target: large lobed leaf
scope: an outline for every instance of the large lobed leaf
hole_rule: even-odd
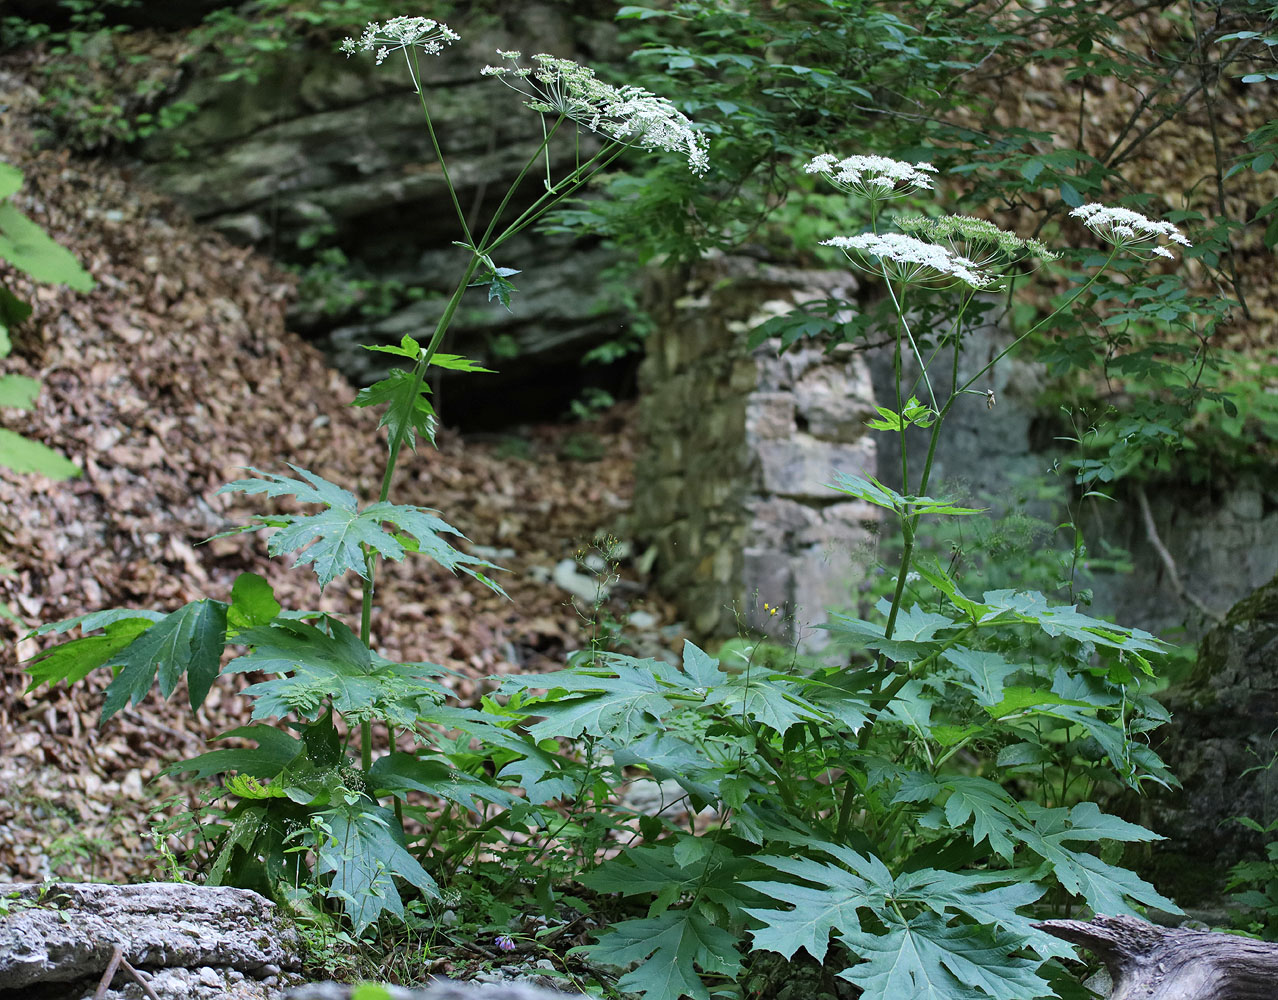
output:
[[[460,552],[443,540],[441,534],[463,535],[428,509],[379,501],[360,511],[355,495],[306,470],[290,465],[301,480],[248,468],[260,478],[233,481],[220,488],[217,493],[265,494],[270,497],[293,495],[302,503],[321,504],[328,509],[312,515],[280,514],[249,524],[230,533],[278,528],[268,541],[268,553],[274,556],[298,551],[294,565],[312,564],[322,588],[349,570],[367,579],[366,553],[371,552],[399,562],[410,549],[422,552],[453,572],[461,570],[501,595],[505,592],[482,572],[483,568],[499,569],[494,563]],[[400,532],[386,531],[385,524],[395,525]]]
[[[1021,1000],[1052,995],[1049,985],[1033,971],[1038,962],[1011,956],[1019,943],[1006,936],[994,935],[979,927],[948,924],[933,913],[924,913],[907,921],[885,914],[887,932],[882,935],[855,929],[841,935],[842,944],[864,961],[838,973],[862,989],[862,1000]]]
[[[165,616],[154,612],[119,609],[95,613],[38,628],[31,635],[65,632],[78,624],[84,632],[104,628],[103,636],[85,636],[33,656],[26,669],[32,679],[30,688],[64,679],[74,683],[101,665],[114,668],[116,675],[107,689],[100,720],[103,724],[130,701],[138,705],[158,678],[162,696],[169,697],[184,674],[188,679],[189,700],[193,709],[199,708],[220,668],[220,657],[225,644],[227,604],[207,599],[194,601]]]
[[[158,678],[162,695],[167,698],[185,674],[192,708],[200,707],[220,669],[220,658],[230,629],[242,628],[269,621],[281,611],[267,582],[255,574],[243,573],[234,582],[231,605],[209,599],[192,602],[167,615],[149,610],[107,609],[44,625],[32,631],[28,637],[65,633],[78,626],[84,636],[44,651],[29,660],[26,670],[32,680],[27,690],[62,680],[74,683],[102,665],[115,668],[116,676],[108,687],[101,718],[103,723],[130,701],[137,705]],[[87,635],[102,628],[104,635]]]
[[[279,620],[270,625],[246,629],[235,638],[251,650],[227,664],[227,673],[257,671],[281,676],[246,687],[242,693],[255,699],[253,720],[295,714],[304,719],[313,719],[329,706],[351,721],[381,718],[393,725],[413,725],[426,704],[441,701],[448,696],[446,688],[428,679],[443,669],[432,665],[393,663],[375,655],[345,624],[326,616],[327,631],[301,621]]]
[[[611,964],[624,966],[632,962],[641,963],[617,982],[618,990],[660,1000],[687,996],[699,1000],[710,1000],[710,996],[697,971],[728,977],[737,976],[741,964],[735,935],[715,925],[696,910],[668,910],[656,917],[622,921],[613,924],[591,951]]]
[[[403,919],[403,904],[393,877],[402,878],[431,898],[439,898],[438,885],[404,847],[402,832],[393,814],[365,800],[350,806],[340,806],[321,814],[328,831],[318,849],[318,873],[333,875],[327,891],[329,896],[340,900],[358,935],[385,911]]]
[[[756,948],[773,950],[789,958],[800,948],[825,963],[832,933],[857,962],[839,973],[862,989],[865,1000],[1019,1000],[1051,994],[1035,970],[1043,961],[1015,956],[1028,944],[1046,958],[1063,950],[1016,911],[1038,900],[1043,888],[1014,880],[1017,873],[955,873],[923,868],[894,877],[880,860],[838,845],[811,841],[806,845],[831,855],[843,864],[835,865],[804,857],[761,856],[756,860],[792,877],[793,881],[752,881],[744,884],[791,908],[753,908],[745,911],[764,925],[751,931]],[[872,926],[863,927],[858,911],[864,909],[877,917]]]

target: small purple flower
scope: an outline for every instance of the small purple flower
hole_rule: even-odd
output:
[[[512,938],[507,935],[499,935],[493,940],[496,948],[504,952],[510,952],[514,950],[516,946]]]

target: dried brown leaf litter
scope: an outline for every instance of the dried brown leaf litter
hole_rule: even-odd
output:
[[[264,508],[258,498],[215,497],[217,488],[249,466],[282,472],[289,461],[372,498],[380,485],[383,446],[373,413],[348,407],[355,391],[283,323],[291,282],[262,258],[197,228],[168,202],[134,185],[125,170],[52,152],[35,152],[15,113],[0,132],[0,156],[27,175],[18,206],[75,254],[99,283],[90,295],[31,284],[9,271],[3,278],[35,310],[2,368],[43,380],[36,410],[4,413],[6,426],[63,451],[84,470],[81,478],[61,483],[0,471],[0,597],[24,623],[0,620],[0,881],[46,875],[122,880],[148,875],[150,815],[176,786],[150,782],[167,762],[201,751],[205,737],[247,721],[249,705],[235,694],[244,677],[220,680],[195,720],[181,690],[166,704],[155,695],[98,731],[95,724],[106,678],[26,694],[20,663],[45,640],[18,641],[30,627],[106,607],[172,609],[201,596],[227,599],[232,582],[244,570],[266,575],[284,606],[359,613],[355,580],[337,580],[321,597],[312,574],[266,560],[264,540],[247,535],[201,543]],[[379,584],[374,643],[389,658],[444,663],[473,679],[457,684],[460,698],[473,698],[486,677],[561,666],[564,651],[583,644],[581,619],[560,589],[537,582],[529,571],[569,557],[629,507],[633,447],[624,408],[584,428],[600,439],[605,460],[585,465],[559,456],[563,436],[583,428],[537,427],[523,433],[524,460],[500,456],[501,442],[468,443],[445,431],[438,449],[407,457],[391,499],[437,508],[475,544],[499,550],[508,602],[423,560],[387,565]],[[20,81],[0,75],[0,103],[13,109],[31,98]],[[666,609],[650,601],[647,609],[666,619]]]

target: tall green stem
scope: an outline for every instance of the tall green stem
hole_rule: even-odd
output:
[[[420,392],[431,360],[437,351],[480,261],[479,253],[472,253],[465,271],[437,324],[429,345],[422,352],[413,370],[413,380],[409,398],[415,400]],[[377,553],[366,546],[364,554],[366,568],[362,591],[360,638],[365,645],[371,645],[371,621],[375,587]],[[390,436],[387,462],[379,495],[379,503],[388,499],[400,451],[409,429],[409,420],[395,426]],[[371,723],[367,720],[361,724],[361,763],[365,770],[372,766]]]
[[[957,382],[961,328],[956,321],[952,388],[946,403],[940,408],[932,425],[928,450],[923,464],[916,496],[926,495],[944,420],[959,397],[1025,340],[1078,300],[1101,276],[1117,254],[1116,247],[1102,266],[1081,287],[1050,314],[1021,335],[961,385]],[[901,516],[903,547],[890,612],[884,631],[886,639],[892,637],[901,607],[905,583],[911,564],[917,528],[921,515],[916,513]],[[837,835],[841,840],[848,831],[855,802],[856,784],[850,775],[845,777],[844,791],[839,808]],[[912,671],[906,670],[898,674],[871,702],[871,710],[881,711],[889,705],[912,676]],[[897,412],[902,412],[901,336],[898,332],[893,358]],[[905,430],[903,425],[900,431],[902,459],[902,493],[910,495]],[[898,321],[904,325],[903,293],[900,299],[893,293],[893,303],[898,312]],[[857,743],[860,750],[866,747],[871,726],[864,726]],[[920,364],[924,363],[911,336],[910,341]],[[886,667],[886,659],[880,654],[879,666]],[[965,310],[970,297],[962,304]]]

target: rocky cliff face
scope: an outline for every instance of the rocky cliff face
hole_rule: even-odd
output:
[[[1190,882],[1185,888],[1191,896],[1196,888],[1218,892],[1219,878],[1229,866],[1251,852],[1263,856],[1265,842],[1276,838],[1274,833],[1264,835],[1232,820],[1236,817],[1248,817],[1263,827],[1278,821],[1278,770],[1273,763],[1278,752],[1278,583],[1277,576],[1232,607],[1223,621],[1203,638],[1193,676],[1181,687],[1169,691],[1164,699],[1173,715],[1161,750],[1184,785],[1180,792],[1157,796],[1152,805],[1157,821],[1155,828],[1171,838],[1157,850],[1155,862],[1172,882]]]
[[[384,374],[383,356],[360,350],[360,343],[397,342],[405,332],[427,340],[466,259],[453,242],[461,237],[421,110],[404,65],[375,66],[372,57],[348,59],[318,44],[273,54],[263,63],[258,80],[225,82],[197,66],[178,99],[196,104],[199,113],[177,129],[163,131],[142,146],[140,181],[178,199],[203,224],[289,263],[315,262],[327,250],[329,264],[313,270],[290,317],[291,325],[326,351],[340,370],[359,385]],[[473,12],[451,22],[463,40],[421,66],[431,117],[461,204],[472,228],[484,227],[542,137],[540,118],[498,81],[479,75],[497,48],[556,53],[596,65],[617,59],[610,16],[549,2],[530,2],[503,9],[499,17]],[[617,334],[628,319],[594,279],[615,258],[589,241],[524,233],[503,247],[496,265],[520,269],[509,311],[473,290],[451,332],[449,349],[482,358],[504,374],[484,379],[482,391],[501,393],[505,420],[517,415],[521,403],[560,413],[580,389],[579,358],[590,347]],[[517,211],[542,192],[534,169],[511,204]],[[449,421],[484,422],[463,395]],[[555,146],[556,168],[570,166],[576,150],[568,141]],[[384,302],[380,316],[366,316],[351,299]],[[335,247],[346,264],[332,265]]]

